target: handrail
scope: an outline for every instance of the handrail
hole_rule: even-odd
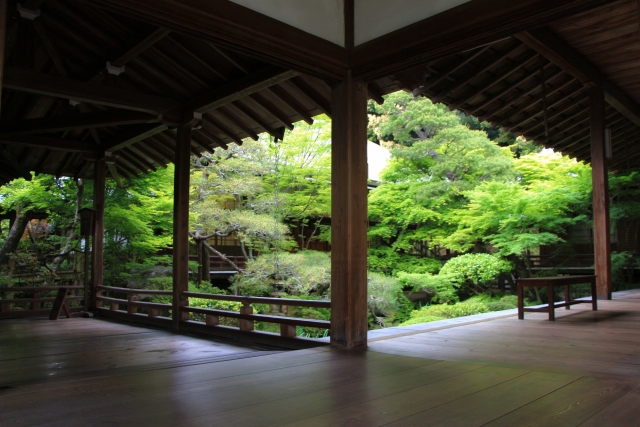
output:
[[[246,305],[251,304],[266,304],[292,306],[324,308],[331,308],[331,301],[327,300],[304,300],[280,298],[258,297],[227,295],[213,294],[190,292],[185,291],[181,294],[187,297],[240,302]]]
[[[155,303],[140,301],[136,301],[119,299],[99,296],[95,299],[103,302],[119,304],[128,305],[139,307],[153,308],[160,309],[172,309],[172,304]]]
[[[46,297],[44,298],[28,298],[10,299],[6,299],[0,300],[0,302],[5,303],[14,304],[35,303],[50,302],[54,302],[56,298],[54,297]],[[84,300],[84,296],[66,296],[65,299],[67,301],[80,301]]]
[[[61,288],[66,288],[69,290],[80,290],[84,289],[84,286],[66,286],[60,285],[62,286],[54,286],[32,287],[0,287],[0,293],[17,292],[30,292],[51,291],[57,291]]]
[[[173,291],[167,290],[157,290],[139,289],[123,288],[107,286],[101,285],[97,285],[98,290],[117,292],[128,294],[143,295],[141,294],[152,295],[173,295]]]
[[[274,316],[255,314],[244,314],[232,311],[184,306],[181,310],[194,313],[224,317],[228,317],[246,320],[260,321],[290,325],[296,325],[321,328],[330,329],[330,321],[314,320],[296,318],[281,316]]]

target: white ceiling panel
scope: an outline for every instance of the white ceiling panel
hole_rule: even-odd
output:
[[[233,2],[319,37],[344,47],[344,0],[230,0]]]
[[[414,23],[470,1],[468,0],[355,0],[355,31],[354,40],[356,46]]]

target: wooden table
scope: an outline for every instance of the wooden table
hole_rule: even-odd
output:
[[[593,311],[597,310],[596,275],[582,275],[580,276],[563,276],[539,278],[517,279],[518,297],[518,319],[524,319],[524,312],[548,312],[550,321],[555,321],[555,308],[564,307],[568,310],[571,305],[583,303],[591,303]],[[524,287],[546,287],[548,295],[548,303],[546,307],[532,308],[524,308]],[[591,283],[591,300],[571,300],[570,295],[570,285],[579,284],[586,284]],[[564,286],[564,293],[565,299],[564,303],[554,304],[554,288],[558,286]]]

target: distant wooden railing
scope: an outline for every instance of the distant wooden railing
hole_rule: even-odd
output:
[[[238,302],[242,304],[239,312],[227,310],[212,309],[187,306],[181,307],[182,312],[205,314],[205,324],[209,326],[219,326],[219,317],[225,317],[239,319],[239,331],[254,331],[254,321],[278,324],[281,336],[290,338],[296,336],[296,326],[301,326],[330,329],[330,321],[308,319],[269,315],[254,314],[252,304],[264,304],[284,306],[310,307],[321,308],[331,308],[331,301],[305,300],[278,298],[255,297],[211,294],[190,292],[183,292],[184,297]]]
[[[210,256],[209,265],[212,271],[219,270],[234,270],[231,266],[219,257],[217,256]],[[227,258],[236,264],[239,268],[246,268],[246,258],[243,256],[228,256]],[[190,261],[198,261],[198,255],[190,255],[189,258]]]
[[[138,295],[159,295],[172,296],[174,292],[167,290],[159,290],[137,289],[125,288],[106,286],[98,286],[96,294],[96,309],[100,311],[108,310],[104,307],[105,303],[109,305],[108,311],[126,313],[130,315],[143,316],[146,314],[138,313],[138,308],[145,308],[147,312],[146,316],[150,318],[162,317],[162,310],[166,311],[171,310],[172,305],[168,304],[138,301]],[[103,296],[104,292],[118,293],[127,295],[127,299],[123,299]],[[126,306],[127,310],[121,310],[120,307],[122,305]],[[169,319],[167,316],[165,319]]]
[[[264,304],[280,306],[289,306],[323,308],[331,309],[331,302],[320,300],[307,300],[225,295],[191,292],[183,292],[183,297],[223,301],[238,302],[242,304],[240,311],[184,306],[179,307],[180,315],[185,325],[199,325],[213,328],[221,326],[219,318],[227,318],[238,319],[238,330],[246,332],[254,331],[254,322],[261,322],[278,324],[281,337],[293,338],[297,336],[296,326],[330,329],[330,321],[299,318],[275,315],[254,314],[252,304]],[[96,310],[103,315],[125,319],[136,320],[159,325],[168,325],[169,316],[161,316],[162,312],[168,312],[173,309],[172,304],[138,301],[139,296],[155,296],[159,295],[172,296],[172,291],[122,288],[106,286],[98,286],[96,294]],[[204,315],[206,321],[189,320],[189,313]],[[126,299],[113,296],[105,296],[104,293],[127,295]],[[137,312],[140,307],[146,309],[146,314]],[[231,328],[226,325],[221,328]]]
[[[44,304],[53,303],[56,299],[54,294],[58,292],[61,286],[32,286],[30,287],[17,286],[13,287],[0,287],[0,317],[25,317],[42,316],[47,314],[51,311],[51,307],[44,307]],[[74,301],[84,301],[84,295],[78,295],[79,291],[85,290],[83,286],[63,286],[75,294],[66,297],[67,303]],[[14,293],[24,293],[33,294],[32,298],[14,298]],[[69,307],[70,312],[77,312],[84,311],[84,306],[78,307]],[[53,296],[42,297],[43,293],[51,293]]]

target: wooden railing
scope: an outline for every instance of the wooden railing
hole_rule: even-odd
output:
[[[215,309],[186,306],[180,309],[184,312],[201,314],[205,315],[205,324],[209,326],[218,326],[220,322],[220,317],[225,317],[239,319],[239,331],[254,331],[254,321],[278,324],[281,336],[290,338],[296,336],[296,326],[301,326],[330,329],[330,321],[297,318],[281,316],[254,314],[252,304],[265,304],[283,306],[312,307],[319,308],[331,308],[331,301],[305,300],[278,298],[254,297],[211,294],[190,292],[183,292],[183,296],[195,298],[237,302],[243,304],[239,312]]]
[[[169,316],[162,316],[163,312],[167,312],[172,309],[172,304],[154,303],[152,302],[138,301],[138,295],[155,295],[173,296],[172,291],[166,290],[157,290],[139,289],[123,288],[107,286],[98,286],[96,294],[96,309],[99,311],[107,311],[124,313],[135,316],[145,316],[149,318],[158,318],[166,320],[170,320]],[[127,295],[127,299],[103,296],[104,292]],[[144,308],[147,313],[138,313],[138,308]],[[126,310],[120,310],[122,305],[126,306]],[[107,310],[104,306],[105,302],[109,307]]]
[[[252,304],[265,304],[269,305],[323,308],[331,309],[331,301],[255,297],[211,294],[192,292],[183,292],[183,297],[222,301],[229,301],[241,303],[242,307],[237,311],[187,306],[180,307],[179,314],[185,327],[190,326],[198,326],[198,331],[203,332],[201,327],[211,328],[210,332],[214,333],[216,327],[228,330],[233,327],[221,325],[220,318],[238,319],[237,331],[250,332],[255,330],[255,322],[263,322],[279,325],[280,337],[292,338],[297,336],[296,326],[330,329],[330,321],[299,318],[276,315],[254,314]],[[107,317],[115,317],[166,326],[171,319],[168,313],[173,309],[172,304],[138,301],[139,296],[171,296],[173,291],[165,290],[148,290],[112,287],[106,286],[98,286],[96,296],[96,308],[98,312]],[[190,313],[204,315],[204,322],[189,319]],[[138,309],[143,309],[147,313],[141,313]],[[105,297],[105,292],[113,295]],[[126,295],[126,299],[119,296]]]
[[[43,316],[47,314],[51,311],[51,307],[44,307],[49,303],[54,304],[55,296],[61,286],[33,286],[29,287],[17,286],[14,287],[4,287],[0,288],[0,317],[24,317]],[[84,286],[63,286],[76,295],[69,295],[65,298],[68,305],[73,301],[84,301],[83,292],[78,292],[83,290]],[[29,298],[14,298],[15,293],[21,293],[34,294]],[[69,307],[70,312],[77,312],[84,311],[83,303],[80,307]],[[53,296],[42,296],[42,294],[50,294]]]
[[[229,264],[224,261],[219,257],[215,256],[210,256],[209,264],[211,271],[222,270],[233,270]],[[244,256],[228,256],[227,258],[236,264],[239,268],[246,268],[246,260]],[[198,261],[198,255],[190,255],[189,258],[190,261]]]

